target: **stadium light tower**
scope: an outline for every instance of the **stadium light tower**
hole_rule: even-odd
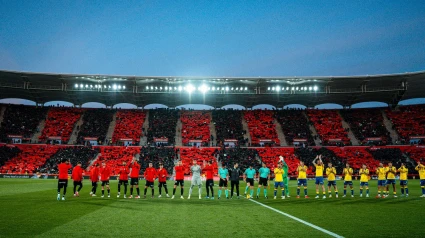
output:
[[[190,94],[195,90],[194,86],[190,84],[189,83],[186,87],[186,91]]]
[[[208,91],[208,87],[204,84],[200,87],[200,91],[203,93],[206,93]]]

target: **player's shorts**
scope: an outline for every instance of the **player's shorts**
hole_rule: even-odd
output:
[[[219,187],[227,187],[228,185],[228,181],[225,177],[225,179],[220,178],[219,181]]]
[[[118,184],[121,185],[127,186],[128,184],[128,180],[119,180]]]
[[[184,186],[184,180],[183,179],[181,180],[176,180],[174,184],[176,186],[181,185],[179,186]]]
[[[154,185],[154,181],[146,181],[146,182],[145,186],[148,187],[153,187]]]
[[[246,183],[248,184],[249,182],[250,186],[254,186],[254,179],[252,178],[246,178]]]
[[[206,181],[206,185],[207,187],[210,186],[214,186],[214,182],[213,179],[207,179]]]
[[[269,179],[260,177],[259,181],[259,185],[266,186],[268,186],[268,180]]]
[[[420,180],[420,186],[425,186],[425,179],[421,179],[423,180]]]
[[[303,187],[307,186],[307,179],[298,179],[297,184],[297,186],[305,186]]]
[[[282,182],[275,182],[274,187],[276,188],[280,186],[282,189],[284,187],[284,183]]]
[[[159,187],[167,187],[167,183],[165,182],[159,182],[158,188]]]
[[[378,186],[385,186],[386,184],[386,180],[378,180]]]
[[[324,183],[323,177],[316,177],[316,179],[315,184],[318,185],[323,185]]]
[[[348,186],[353,186],[353,182],[351,181],[344,181],[344,186],[350,185]]]
[[[336,186],[336,181],[334,180],[332,181],[328,181],[327,187],[328,186]]]
[[[107,181],[102,181],[101,186],[109,185],[109,180],[105,180]]]
[[[139,183],[139,179],[137,178],[131,178],[130,181],[130,185],[138,185]]]
[[[58,186],[59,188],[66,187],[67,187],[68,183],[68,179],[59,179],[58,182]]]
[[[387,185],[392,184],[396,184],[396,183],[395,179],[387,179],[386,183]]]
[[[82,182],[80,181],[74,181],[73,184],[75,186],[82,186]]]
[[[368,187],[368,182],[360,182],[360,185],[361,187],[366,186]]]
[[[400,180],[400,186],[407,186],[408,184],[408,180]]]
[[[202,183],[201,178],[192,178],[191,183],[191,185],[196,186],[202,185]]]

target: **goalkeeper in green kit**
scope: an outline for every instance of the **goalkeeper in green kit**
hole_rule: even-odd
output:
[[[289,198],[290,197],[289,193],[288,184],[289,180],[288,173],[288,166],[286,162],[285,161],[283,156],[279,156],[279,163],[282,163],[282,167],[284,171],[283,178],[284,187],[286,192],[286,196]]]

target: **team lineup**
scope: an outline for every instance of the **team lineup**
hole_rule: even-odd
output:
[[[261,168],[257,170],[250,166],[243,173],[237,162],[230,169],[224,165],[218,168],[219,181],[217,199],[221,198],[223,190],[226,199],[233,199],[235,194],[238,200],[240,196],[239,185],[241,175],[246,183],[244,194],[248,199],[254,198],[254,182],[259,180],[255,197],[260,199],[262,187],[264,198],[268,199],[268,187],[271,180],[271,170],[263,163]],[[403,163],[398,169],[390,162],[386,168],[381,162],[375,172],[377,179],[378,189],[376,198],[387,198],[390,194],[390,185],[392,185],[393,196],[397,198],[396,185],[396,175],[399,174],[401,196],[409,196],[408,181],[408,170]],[[320,197],[320,189],[324,200],[327,196],[332,198],[332,188],[337,199],[339,195],[336,181],[337,176],[336,169],[330,162],[326,168],[320,154],[312,161],[315,168],[315,177],[316,199]],[[194,189],[198,187],[198,197],[202,200],[202,177],[206,177],[206,199],[214,199],[214,168],[211,160],[201,167],[197,160],[193,160],[193,164],[190,168],[192,178],[187,199],[191,198]],[[133,198],[134,187],[136,191],[135,199],[140,199],[139,179],[140,165],[135,157],[128,166],[125,161],[119,169],[118,180],[117,198],[121,197],[121,187],[124,187],[123,198],[127,198],[127,187],[130,179],[130,194],[128,198]],[[167,185],[168,173],[161,162],[158,169],[154,168],[151,162],[144,172],[145,184],[143,197],[146,198],[149,187],[151,191],[151,199],[155,196],[154,182],[158,178],[158,198],[162,198],[162,191],[164,187],[165,197],[170,197]],[[101,166],[98,164],[90,170],[90,178],[92,185],[90,196],[96,196],[98,183],[101,182],[101,197],[105,197],[105,188],[109,199],[111,195],[109,181],[112,170],[103,162]],[[288,183],[288,166],[281,155],[277,166],[274,170],[274,200],[278,195],[278,190],[281,190],[280,199],[290,198]],[[68,170],[73,168],[67,159],[62,161],[58,166],[59,173],[58,177],[57,200],[65,200],[68,182]],[[180,199],[184,199],[184,166],[179,160],[174,168],[174,184],[171,199],[175,199],[177,187],[180,187]],[[297,198],[300,198],[301,186],[304,190],[304,197],[309,198],[307,190],[307,173],[308,167],[301,161],[296,170],[298,175],[297,180]],[[369,183],[372,173],[364,163],[358,174],[360,178],[359,196],[362,197],[365,189],[365,196],[369,198]],[[72,171],[74,197],[79,197],[83,184],[83,170],[79,161]],[[348,187],[352,198],[354,196],[353,177],[354,171],[347,162],[342,174],[344,183],[344,193],[342,197],[346,197]],[[422,195],[425,199],[425,166],[419,162],[415,169],[419,172]],[[327,174],[327,193],[324,182],[324,174]],[[230,181],[230,195],[228,188],[228,181]]]

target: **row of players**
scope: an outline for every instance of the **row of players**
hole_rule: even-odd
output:
[[[227,169],[225,165],[218,169],[219,181],[218,200],[221,196],[223,187],[227,199],[232,198],[235,190],[239,199],[239,180],[241,173],[247,185],[244,193],[248,199],[254,197],[254,180],[258,177],[259,184],[257,189],[256,198],[260,197],[261,190],[263,186],[264,197],[268,198],[267,189],[270,178],[270,169],[265,164],[257,171],[251,166],[242,173],[237,163],[231,168]],[[383,199],[389,195],[389,185],[392,185],[394,197],[396,197],[395,178],[398,171],[400,175],[401,194],[408,196],[408,182],[407,177],[408,169],[403,165],[397,170],[390,162],[386,168],[381,162],[376,170],[378,178],[378,193],[377,198],[381,198],[381,189]],[[121,186],[124,186],[124,198],[126,198],[128,182],[130,177],[130,198],[133,198],[133,189],[136,188],[137,194],[136,198],[140,198],[139,181],[140,165],[135,158],[128,166],[125,161],[120,169],[117,195],[119,199],[121,192]],[[330,162],[325,170],[321,154],[313,160],[316,171],[316,198],[319,198],[319,188],[322,188],[323,198],[326,198],[326,194],[323,176],[325,171],[328,181],[328,195],[332,197],[331,187],[334,188],[335,196],[338,197],[338,189],[336,183],[336,170]],[[205,173],[206,181],[207,199],[211,191],[211,199],[214,199],[213,167],[210,160],[202,169],[195,159],[190,169],[192,176],[188,199],[190,199],[193,189],[198,186],[199,200],[202,193],[201,189],[202,183],[201,172]],[[169,197],[166,181],[168,177],[168,173],[161,163],[159,169],[155,169],[151,162],[143,174],[146,181],[144,189],[144,197],[146,198],[147,189],[151,187],[151,196],[154,197],[154,181],[158,177],[159,187],[159,197],[162,197],[162,188],[164,188],[167,197]],[[90,172],[90,178],[92,185],[91,196],[96,196],[97,184],[100,178],[103,198],[104,197],[105,187],[110,198],[109,178],[112,170],[103,162],[101,168],[98,163]],[[274,169],[274,199],[276,199],[278,189],[281,189],[281,198],[289,197],[288,180],[288,167],[283,158],[279,157],[278,167]],[[58,192],[57,199],[60,200],[60,191],[63,187],[62,201],[64,200],[68,181],[68,169],[72,168],[68,161],[64,160],[58,165],[59,171]],[[183,199],[184,185],[184,168],[180,160],[175,167],[175,181],[172,198],[174,200],[177,187],[180,186],[180,198]],[[301,161],[297,169],[298,177],[297,198],[300,198],[300,187],[304,186],[304,197],[308,199],[307,190],[307,166]],[[363,189],[366,189],[366,197],[370,197],[368,183],[370,179],[370,172],[365,163],[359,171],[360,179],[360,197],[363,197]],[[83,170],[80,163],[72,170],[72,178],[74,182],[74,196],[79,196],[79,192],[82,188]],[[344,184],[344,196],[345,198],[348,185],[351,190],[351,197],[355,196],[352,183],[353,171],[348,162],[343,170]],[[421,197],[425,197],[425,166],[419,163],[416,168],[419,172],[422,191]],[[228,181],[232,183],[229,197]]]

